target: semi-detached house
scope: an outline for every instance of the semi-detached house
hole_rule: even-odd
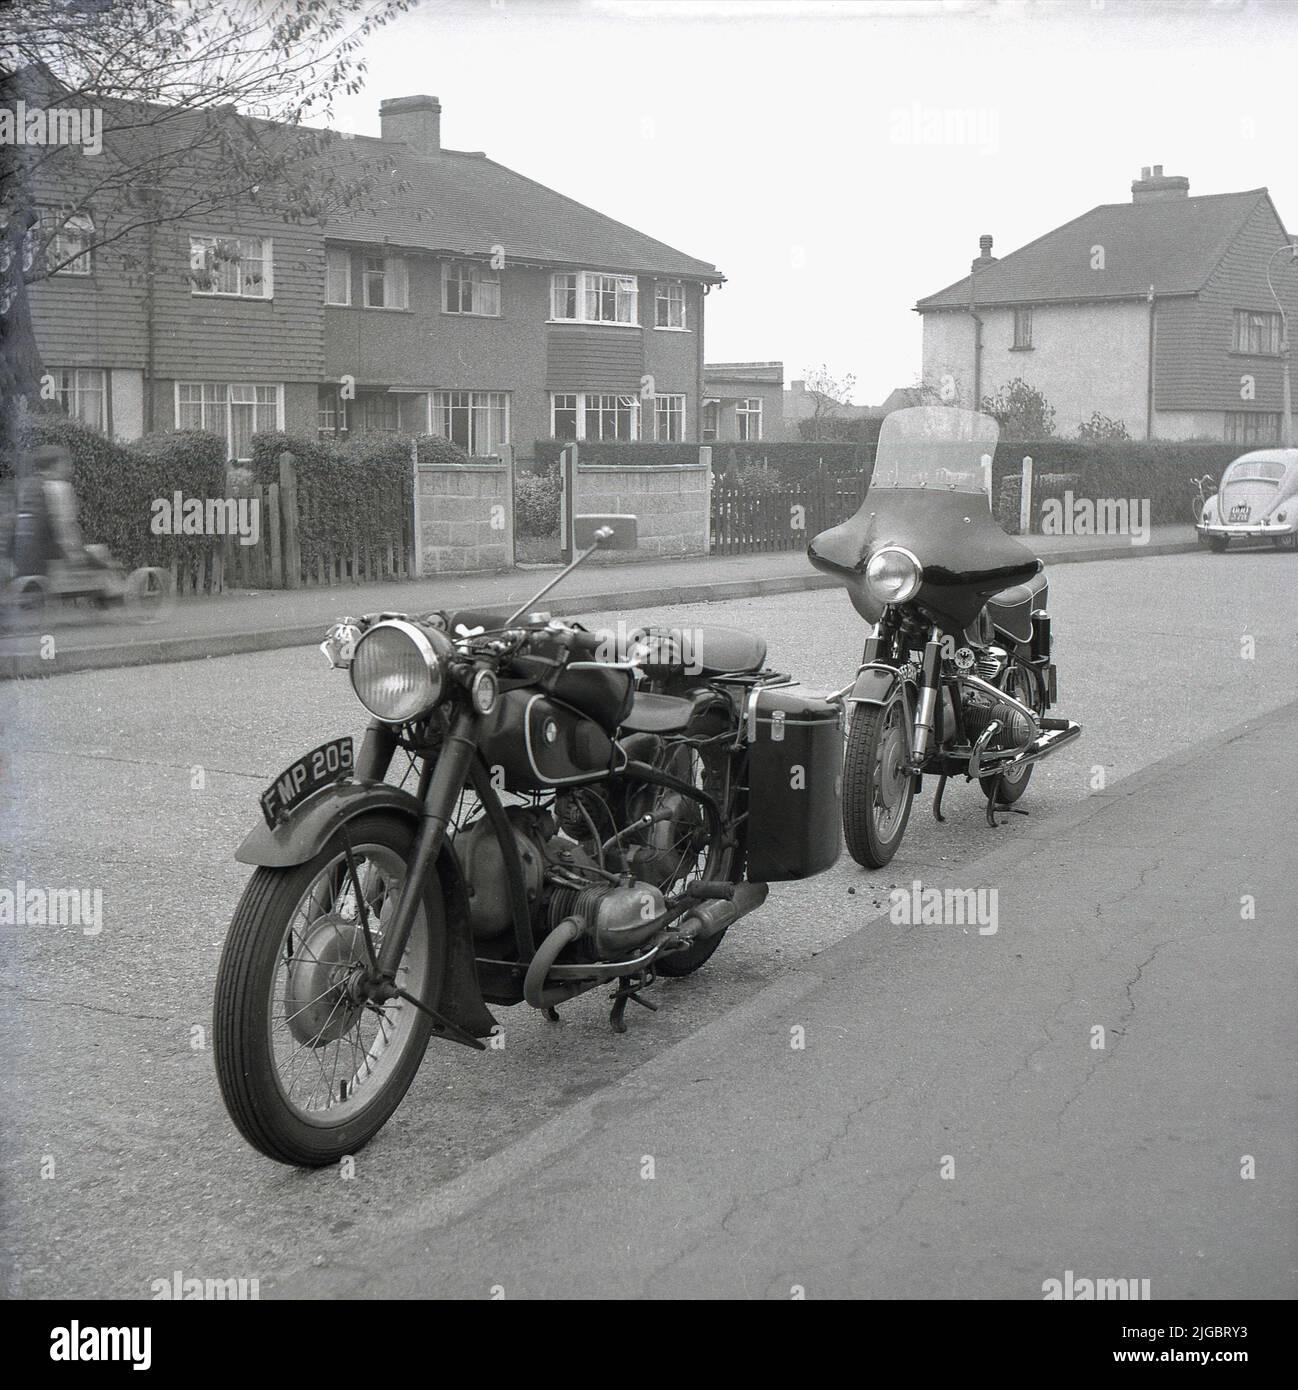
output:
[[[452,437],[473,455],[488,456],[512,442],[525,457],[536,439],[681,441],[699,438],[705,295],[724,278],[716,269],[476,153],[442,148],[440,102],[417,95],[381,103],[381,137],[340,137],[340,153],[393,155],[392,190],[322,227],[291,225],[249,213],[152,229],[147,255],[158,272],[147,278],[116,273],[109,258],[89,252],[31,290],[37,344],[68,412],[123,439],[172,428],[206,428],[227,438],[231,459],[248,459],[254,432],[274,429],[342,436],[367,431],[428,432]],[[61,234],[74,252],[77,227],[70,221]]]

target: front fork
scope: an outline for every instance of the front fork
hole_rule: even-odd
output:
[[[385,930],[377,961],[377,975],[387,983],[394,979],[417,915],[427,875],[432,871],[445,840],[447,829],[465,783],[469,780],[471,765],[478,746],[480,716],[471,708],[458,709],[443,740],[423,804],[415,842],[396,907]],[[356,775],[363,780],[382,781],[397,745],[396,732],[376,722],[370,724],[357,760]]]
[[[918,695],[911,728],[908,771],[919,774],[929,753],[935,729],[935,714],[941,690],[941,666],[942,632],[933,626],[925,644],[923,657],[917,683]],[[879,632],[867,640],[863,654],[863,665],[878,660],[881,646],[890,647],[881,624]]]

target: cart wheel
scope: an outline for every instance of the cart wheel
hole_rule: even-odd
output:
[[[9,587],[7,597],[8,605],[16,612],[35,615],[43,611],[49,592],[48,582],[43,576],[31,575],[17,577]]]
[[[148,621],[156,619],[170,608],[172,600],[170,577],[165,571],[155,567],[141,567],[132,571],[125,581],[122,597],[125,608],[129,615],[138,621]]]

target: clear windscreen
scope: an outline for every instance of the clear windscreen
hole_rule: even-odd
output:
[[[924,488],[987,493],[990,487],[991,463],[999,437],[999,426],[993,418],[978,412],[940,405],[907,408],[890,413],[883,422],[870,487]]]

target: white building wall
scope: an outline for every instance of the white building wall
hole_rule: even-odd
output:
[[[1133,439],[1145,436],[1148,359],[1148,308],[1142,303],[1033,306],[1032,349],[1013,350],[1013,310],[983,309],[982,395],[989,396],[1018,376],[1039,391],[1054,409],[1056,433],[1069,438],[1096,410],[1111,419],[1123,421]],[[973,323],[968,313],[948,312],[924,314],[923,339],[924,382],[940,388],[945,374],[951,374],[960,404],[973,405]]]

